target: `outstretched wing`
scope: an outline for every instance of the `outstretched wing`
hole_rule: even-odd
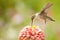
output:
[[[52,3],[47,3],[45,7],[43,9],[40,14],[44,14],[44,13],[46,10],[47,9],[53,5]]]

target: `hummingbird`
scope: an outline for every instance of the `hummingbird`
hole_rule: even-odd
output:
[[[47,3],[46,5],[41,12],[35,14],[31,17],[32,23],[31,23],[33,26],[33,21],[35,18],[39,18],[44,20],[44,21],[46,25],[46,20],[47,22],[46,18],[47,19],[51,21],[56,21],[51,18],[52,17],[47,16],[47,13],[45,11],[53,5],[52,3]]]

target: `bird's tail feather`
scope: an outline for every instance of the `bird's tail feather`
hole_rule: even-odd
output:
[[[51,18],[52,17],[47,16],[45,17],[51,21],[55,21],[54,22],[56,21]]]

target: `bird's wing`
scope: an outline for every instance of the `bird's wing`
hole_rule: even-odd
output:
[[[52,3],[47,3],[45,7],[43,9],[40,14],[45,14],[43,12],[47,11],[45,10],[47,9],[53,5]]]

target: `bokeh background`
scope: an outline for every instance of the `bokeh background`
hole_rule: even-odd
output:
[[[31,16],[36,13],[40,11],[47,2],[49,2],[53,3],[53,5],[50,9],[49,11],[50,15],[54,20],[55,18],[55,22],[49,22],[49,20],[46,26],[47,27],[43,27],[41,28],[45,28],[43,29],[46,34],[45,40],[60,40],[60,0],[0,0],[0,40],[19,40],[17,39],[18,37],[19,31],[23,28],[25,27],[23,26],[29,25],[31,22]]]

